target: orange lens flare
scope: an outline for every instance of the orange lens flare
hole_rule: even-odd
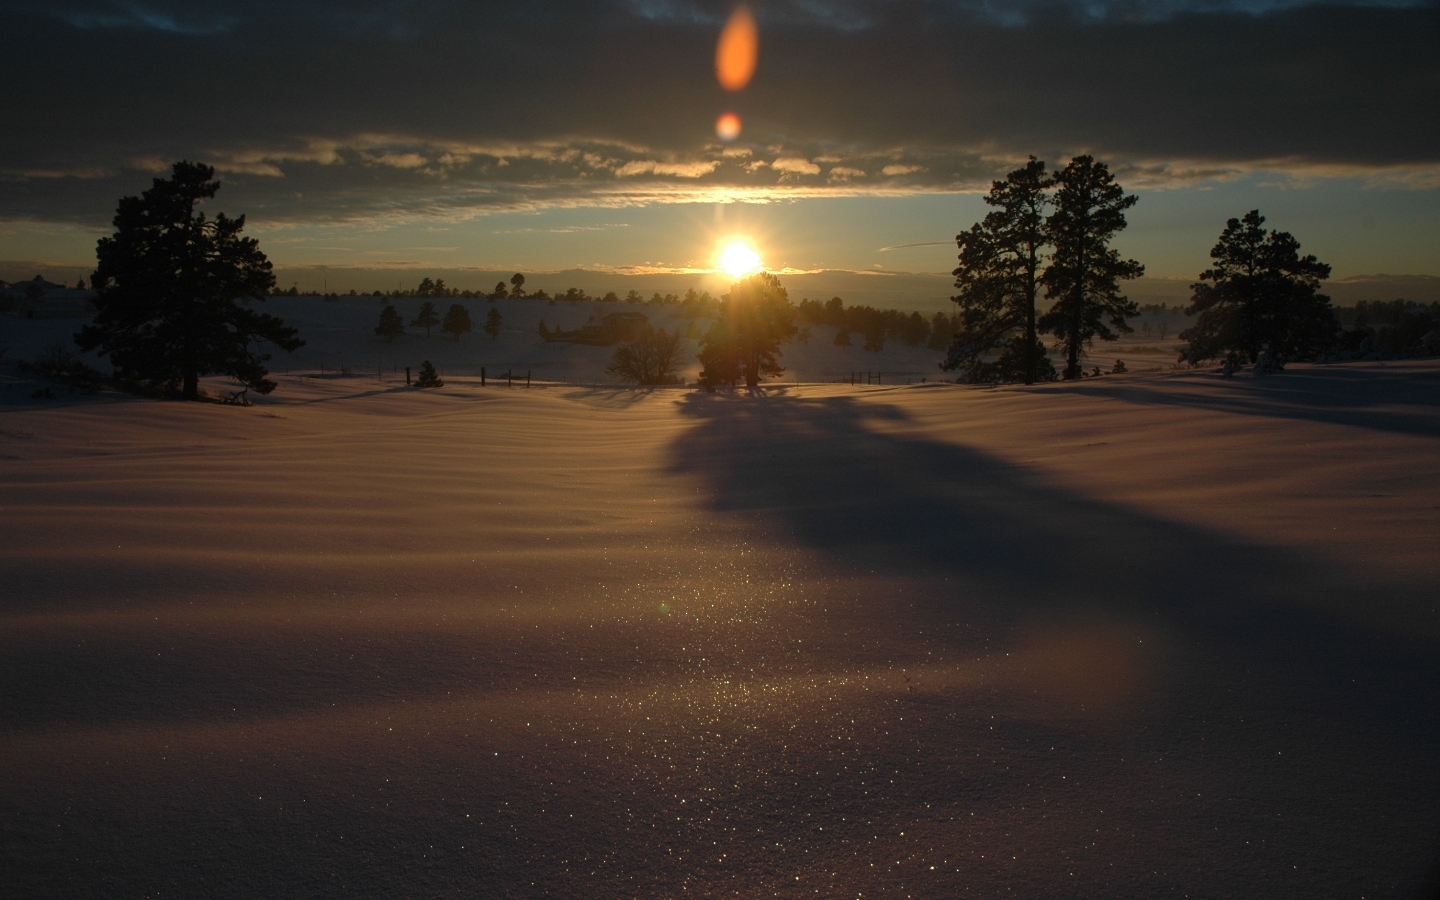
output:
[[[739,116],[732,112],[726,112],[719,117],[716,124],[716,134],[723,141],[732,141],[739,137],[742,129],[742,124]]]
[[[716,74],[721,86],[730,91],[739,91],[746,87],[753,75],[758,57],[758,29],[755,19],[746,6],[740,5],[735,10],[721,33],[716,50]]]

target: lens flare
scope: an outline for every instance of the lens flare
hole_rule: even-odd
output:
[[[721,140],[729,142],[739,137],[742,129],[742,124],[738,115],[732,112],[726,112],[719,117],[716,124],[716,134]]]
[[[762,266],[762,261],[758,253],[743,240],[732,240],[722,250],[719,256],[718,266],[719,270],[735,278],[740,278],[761,270]]]
[[[755,19],[744,4],[737,7],[722,31],[717,45],[715,62],[718,81],[728,91],[739,91],[746,87],[753,75],[758,57],[758,29]]]

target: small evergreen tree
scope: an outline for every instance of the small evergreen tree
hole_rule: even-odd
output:
[[[500,299],[507,299],[509,295],[505,282],[498,282],[488,299],[492,301]]]
[[[442,325],[442,331],[453,335],[457,342],[462,334],[472,332],[472,322],[465,307],[460,304],[452,304],[447,312]]]
[[[378,324],[374,331],[377,336],[386,338],[388,343],[393,344],[394,338],[405,334],[405,327],[401,316],[393,305],[386,305],[381,311]]]
[[[483,330],[490,335],[493,342],[501,331],[503,318],[499,310],[495,308],[491,308],[488,312]]]
[[[422,364],[415,383],[417,387],[422,388],[442,387],[444,383],[439,376],[434,366],[429,360],[425,360]]]
[[[1338,326],[1328,297],[1317,291],[1332,270],[1313,255],[1300,256],[1298,242],[1290,233],[1263,229],[1264,218],[1254,209],[1241,219],[1230,219],[1210,255],[1215,262],[1195,285],[1187,315],[1199,315],[1195,324],[1179,336],[1190,343],[1181,352],[1181,359],[1193,363],[1226,356],[1234,363],[1245,359],[1254,364],[1267,346],[1274,366],[1281,369],[1286,361],[1311,358],[1333,345]]]
[[[426,301],[421,307],[416,317],[410,324],[415,327],[424,327],[426,331],[426,337],[430,337],[430,329],[440,321],[434,302]]]
[[[1142,276],[1145,267],[1134,260],[1124,260],[1108,243],[1127,225],[1124,212],[1138,201],[1134,195],[1126,195],[1104,164],[1087,155],[1074,158],[1056,177],[1055,211],[1046,222],[1053,249],[1052,260],[1042,279],[1054,304],[1037,323],[1040,329],[1054,334],[1066,356],[1065,379],[1081,377],[1080,354],[1097,338],[1115,341],[1118,332],[1133,331],[1125,320],[1138,314],[1138,306],[1119,293],[1119,281]]]
[[[843,328],[837,330],[833,342],[834,346],[841,347],[851,347],[853,343],[850,333]]]
[[[119,377],[156,387],[180,388],[184,399],[199,400],[198,379],[207,374],[227,374],[262,394],[274,389],[264,364],[270,357],[251,348],[268,342],[290,352],[305,344],[281,319],[236,304],[239,299],[262,301],[275,285],[271,265],[254,238],[242,237],[246,217],[231,218],[219,212],[212,220],[195,208],[204,200],[214,197],[220,186],[210,166],[184,161],[175,163],[170,179],[155,178],[152,188],[138,197],[121,198],[114,218],[115,234],[97,242],[98,266],[91,279],[98,314],[74,337],[81,349],[110,356]]]

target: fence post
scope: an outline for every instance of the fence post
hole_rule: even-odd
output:
[[[507,382],[507,388],[513,387],[513,372],[508,369],[506,374]]]
[[[406,382],[407,386],[411,384],[411,367],[407,366],[406,369]]]
[[[484,366],[482,366],[481,371],[481,379],[482,387],[486,386],[486,370]]]
[[[526,382],[525,387],[528,389],[530,386],[531,375],[531,371],[527,369]]]

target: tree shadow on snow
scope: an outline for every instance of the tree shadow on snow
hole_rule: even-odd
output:
[[[1191,644],[1234,655],[1293,678],[1316,704],[1343,704],[1359,717],[1384,719],[1422,741],[1440,736],[1440,670],[1432,664],[1436,641],[1418,628],[1408,635],[1382,616],[1367,617],[1373,609],[1433,609],[1422,587],[1387,584],[1294,550],[1262,546],[1046,484],[1035,473],[971,448],[877,430],[874,426],[907,418],[897,407],[843,397],[808,400],[757,396],[741,402],[694,394],[681,407],[697,423],[670,446],[669,469],[708,484],[712,509],[767,518],[802,547],[829,557],[841,571],[945,578],[952,586],[930,600],[936,615],[981,613],[1013,622],[1095,616],[1153,624]]]

